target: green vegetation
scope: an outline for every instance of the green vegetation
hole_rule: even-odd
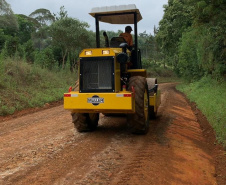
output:
[[[181,84],[177,86],[178,90],[183,91],[192,102],[196,102],[197,106],[202,112],[206,117],[214,129],[216,133],[216,136],[219,142],[221,142],[226,149],[226,84],[221,82],[221,83],[208,77],[203,77],[200,81],[188,84]]]
[[[226,72],[226,62],[225,64],[226,52],[225,48],[226,46],[226,0],[169,0],[167,5],[164,5],[165,12],[163,18],[160,23],[156,36],[156,39],[163,55],[164,64],[165,63],[173,67],[174,71],[176,71],[179,76],[191,82],[200,79],[204,76],[209,75],[214,79],[221,80]]]
[[[142,67],[146,69],[147,71],[147,76],[151,78],[157,78],[158,83],[178,82],[182,81],[181,80],[181,79],[177,77],[175,73],[171,67],[167,67],[166,65],[165,68],[161,62],[156,62],[151,60],[145,59],[143,59],[142,62]]]
[[[69,73],[64,70],[60,70],[54,69],[50,71],[47,69],[43,69],[37,65],[31,65],[23,61],[20,61],[9,59],[0,62],[0,114],[1,116],[9,114],[12,114],[16,111],[32,107],[40,107],[48,103],[64,99],[63,98],[63,93],[67,92],[68,88],[74,84],[76,80],[77,76],[75,73]]]

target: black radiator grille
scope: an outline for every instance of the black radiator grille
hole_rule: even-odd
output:
[[[113,57],[98,57],[93,58],[89,57],[91,58],[81,58],[80,61],[80,91],[83,92],[114,92],[114,61]]]

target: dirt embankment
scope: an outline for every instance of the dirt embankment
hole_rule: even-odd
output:
[[[205,118],[195,107],[195,105],[190,105],[182,94],[175,90],[175,84],[161,84],[160,88],[162,92],[162,103],[159,110],[159,115],[157,119],[151,121],[149,133],[144,136],[133,135],[128,132],[125,117],[106,117],[101,115],[98,129],[94,132],[81,134],[74,131],[69,112],[64,110],[62,105],[30,114],[0,122],[0,184],[19,184],[23,185],[38,184],[119,184],[184,184],[199,184],[197,185],[217,184],[221,185],[226,184],[226,166],[225,168],[226,157],[225,153],[221,147],[216,145],[214,133]]]

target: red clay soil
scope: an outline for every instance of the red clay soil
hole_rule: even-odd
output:
[[[183,184],[211,185],[215,184],[226,185],[226,157],[225,152],[221,146],[216,143],[214,132],[206,119],[194,104],[190,104],[186,99],[184,95],[177,91],[174,83],[168,83],[159,85],[162,92],[162,101],[157,119],[150,121],[150,130],[146,136],[129,134],[125,117],[108,117],[101,115],[98,128],[95,132],[87,133],[79,133],[75,131],[71,122],[71,117],[69,112],[64,110],[62,105],[53,107],[39,111],[35,110],[31,113],[24,111],[13,117],[6,117],[0,121],[0,184],[22,184],[20,185],[41,184],[77,184],[81,185],[94,184],[119,184],[123,185],[168,184]]]

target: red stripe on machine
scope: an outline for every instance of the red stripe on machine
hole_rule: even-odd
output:
[[[64,94],[64,97],[71,97],[71,94]]]
[[[124,97],[131,97],[133,95],[129,94],[124,94]]]

